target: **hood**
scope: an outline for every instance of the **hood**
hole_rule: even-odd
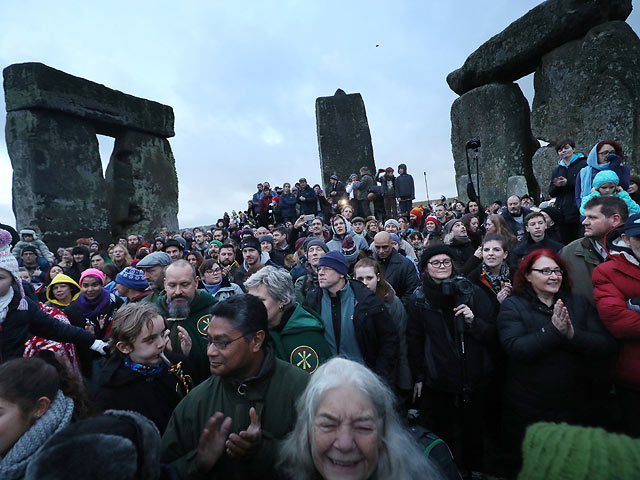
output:
[[[56,305],[67,306],[62,304],[56,300],[52,293],[52,287],[57,284],[64,283],[71,285],[72,298],[72,302],[76,300],[80,293],[80,288],[77,282],[67,275],[62,273],[55,276],[49,285],[46,290],[46,296],[47,300]]]
[[[636,258],[631,249],[622,239],[619,235],[609,243],[607,239],[607,244],[609,247],[609,254],[612,259],[616,256],[624,257],[628,262],[636,266],[640,267],[640,261]],[[615,229],[612,233],[619,229]]]
[[[621,158],[616,155],[616,158],[607,164],[601,164],[603,165],[598,164],[597,155],[597,143],[591,150],[587,158],[587,165],[598,170],[609,169],[613,169],[621,164]]]
[[[331,231],[333,235],[332,238],[335,239],[342,240],[347,234],[351,234],[353,235],[350,222],[341,214],[336,214],[335,217],[339,217],[344,221],[346,228],[346,233],[340,237],[335,232],[333,225],[331,225]]]
[[[298,302],[294,311],[284,327],[280,333],[283,337],[284,336],[290,333],[298,333],[302,329],[310,329],[324,331],[324,326],[319,316],[314,312],[305,308]]]
[[[38,238],[36,232],[32,229],[21,229],[20,232],[21,240],[23,235],[32,235],[34,238],[34,240]]]
[[[403,163],[398,165],[398,169],[402,168],[404,169],[404,173],[406,174],[408,173],[406,164]]]

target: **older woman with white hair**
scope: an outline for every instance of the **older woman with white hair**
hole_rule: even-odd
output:
[[[280,467],[283,474],[290,478],[302,480],[329,479],[375,480],[380,479],[409,480],[442,478],[439,470],[423,453],[403,426],[394,408],[394,396],[382,380],[367,368],[355,362],[341,358],[334,358],[319,368],[310,381],[297,404],[297,424],[281,446]]]
[[[331,357],[331,350],[324,336],[324,325],[316,313],[296,302],[293,282],[290,275],[286,270],[267,265],[249,277],[244,283],[247,293],[258,297],[264,304],[267,310],[270,337],[273,341],[277,357],[312,374],[319,365]]]

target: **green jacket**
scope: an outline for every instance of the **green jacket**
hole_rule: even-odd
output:
[[[324,326],[320,318],[316,313],[304,308],[301,304],[297,303],[296,307],[282,329],[278,331],[270,329],[269,333],[274,343],[277,357],[309,373],[313,373],[320,364],[328,360],[332,355],[330,348],[324,337]]]
[[[295,403],[304,390],[310,376],[301,370],[275,358],[272,348],[268,348],[261,371],[256,377],[242,381],[216,376],[212,376],[189,393],[178,405],[174,411],[162,439],[161,448],[161,462],[172,464],[182,479],[218,478],[228,480],[271,478],[277,460],[279,443],[295,426]],[[236,460],[224,453],[210,473],[202,474],[196,471],[196,450],[202,430],[212,415],[219,411],[232,418],[231,432],[239,433],[250,425],[249,410],[251,406],[255,408],[260,418],[262,433],[262,443],[256,455],[249,461]],[[240,394],[240,385],[246,386]]]
[[[589,239],[584,236],[572,242],[561,249],[559,255],[567,262],[573,285],[572,288],[572,293],[585,296],[595,308],[595,303],[593,295],[593,286],[591,280],[594,270],[603,260],[594,248]]]
[[[192,347],[189,356],[189,358],[193,365],[194,380],[199,383],[206,379],[210,376],[209,361],[206,353],[208,344],[207,331],[211,316],[210,312],[213,305],[217,302],[209,293],[201,290],[197,290],[194,300],[190,306],[190,313],[188,317],[184,319],[176,321],[168,320],[167,325],[170,331],[170,336],[173,352],[182,353],[178,337],[177,325],[182,326],[188,333],[192,340]],[[154,303],[168,319],[170,316],[167,306],[166,294],[161,294]]]

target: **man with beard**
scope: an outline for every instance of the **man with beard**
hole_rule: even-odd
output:
[[[146,256],[137,263],[136,267],[144,272],[144,278],[149,284],[149,288],[154,292],[144,299],[149,302],[156,302],[164,288],[165,271],[172,261],[170,256],[166,253],[157,251]]]
[[[243,285],[246,278],[256,271],[261,264],[261,246],[259,240],[254,237],[247,237],[241,242],[240,247],[244,260],[242,264],[237,268],[234,271],[232,282],[238,284],[244,289]],[[275,265],[271,260],[267,260],[264,265]]]
[[[235,258],[235,246],[230,243],[225,243],[220,246],[218,256],[218,262],[222,268],[224,277],[225,276],[231,281],[234,276],[235,272],[239,265]]]
[[[516,237],[519,242],[524,238],[525,232],[525,225],[524,218],[533,211],[522,206],[520,196],[514,195],[507,198],[507,209],[502,211],[501,215],[502,215],[509,228]]]
[[[166,318],[173,353],[182,353],[180,342],[181,335],[187,334],[191,337],[192,345],[189,358],[194,366],[193,370],[196,382],[201,382],[209,376],[209,364],[206,353],[207,349],[207,331],[211,317],[210,309],[217,302],[208,292],[197,289],[197,276],[195,268],[185,260],[180,259],[174,262],[166,268],[164,283],[165,293],[158,298],[155,304]],[[184,333],[178,330],[179,325],[185,329]]]
[[[139,248],[143,246],[143,243],[140,238],[137,234],[129,234],[127,237],[127,249],[132,258],[134,258]]]

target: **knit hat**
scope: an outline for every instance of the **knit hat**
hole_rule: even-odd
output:
[[[435,245],[425,249],[422,254],[420,258],[419,267],[420,272],[423,272],[429,260],[434,256],[441,254],[445,254],[449,256],[452,260],[456,258],[456,254],[454,250],[448,246],[444,245]]]
[[[454,218],[455,219],[450,220],[445,224],[444,229],[444,235],[451,233],[451,231],[454,225],[459,222],[464,224],[462,221],[462,219],[458,219]]]
[[[318,246],[323,249],[326,254],[330,250],[324,241],[320,239],[312,237],[307,237],[307,241],[305,241],[305,253],[308,252],[309,248],[312,246]]]
[[[297,239],[295,243],[295,251],[296,251],[303,247],[304,244],[307,239],[306,237],[301,237]]]
[[[603,183],[610,182],[614,182],[617,186],[619,183],[619,177],[614,171],[610,170],[604,170],[596,174],[593,180],[592,185],[596,189],[600,187]]]
[[[388,219],[384,224],[384,229],[386,229],[387,225],[391,224],[395,225],[398,229],[398,230],[400,229],[399,222],[396,220],[392,218],[393,219]]]
[[[18,286],[21,298],[18,308],[18,310],[28,310],[28,305],[25,296],[23,286],[19,274],[19,269],[17,260],[10,251],[12,238],[10,233],[4,229],[0,229],[0,269],[4,269],[10,273]]]
[[[169,247],[176,247],[181,251],[185,249],[185,245],[184,245],[179,241],[176,239],[170,239],[165,242],[165,244],[163,249],[166,253],[166,249]],[[185,240],[181,238],[183,241]]]
[[[89,268],[91,269],[84,270],[81,274],[80,279],[78,283],[81,285],[84,278],[88,277],[92,277],[96,278],[100,281],[103,286],[104,284],[104,274],[103,272],[99,270],[94,268]]]
[[[250,227],[245,227],[239,232],[239,236],[242,237],[246,235],[248,235],[253,236],[253,232]]]
[[[252,235],[252,236],[244,238],[241,243],[240,245],[240,249],[241,251],[245,249],[246,248],[253,248],[257,250],[259,253],[261,250],[261,246],[259,240]]]
[[[274,246],[274,242],[273,235],[269,234],[264,234],[266,235],[262,235],[259,239],[260,244],[265,241],[271,243],[272,246]]]
[[[437,227],[438,225],[439,227],[439,223],[437,217],[433,215],[429,215],[425,220],[425,224],[430,221],[435,223]]]
[[[523,453],[523,466],[518,478],[530,480],[559,478],[568,480],[575,479],[603,480],[608,479],[630,479],[637,478],[640,471],[640,440],[625,435],[610,433],[601,428],[573,426],[546,422],[540,422],[528,427],[522,447]]]
[[[392,241],[398,244],[402,243],[400,238],[397,234],[393,233],[392,232],[391,237]]]
[[[339,180],[338,176],[336,174],[332,174],[330,177],[330,179],[333,179],[337,181]]]
[[[640,236],[640,213],[636,213],[628,217],[628,218],[624,225],[624,232],[627,236],[632,237]]]
[[[213,240],[209,242],[209,247],[211,244],[215,244],[219,247],[223,246],[222,245],[222,241],[221,243],[219,240]]]
[[[554,223],[554,224],[558,225],[563,222],[564,216],[561,211],[558,207],[546,206],[548,207],[541,208],[541,211],[546,213],[550,216]]]
[[[171,258],[167,253],[158,251],[151,253],[138,262],[136,266],[138,269],[149,268],[157,266],[167,266],[172,263]]]
[[[358,258],[359,253],[359,249],[356,245],[351,234],[347,234],[343,240],[341,247],[341,251],[345,258],[347,262],[352,263]]]
[[[337,272],[341,275],[346,275],[348,270],[349,265],[345,257],[341,252],[337,251],[330,251],[321,257],[318,263],[318,267],[325,266],[331,268]]]
[[[147,289],[149,285],[147,281],[145,280],[143,271],[133,267],[127,267],[118,273],[115,280],[117,284],[120,284],[137,291],[143,291]]]
[[[31,252],[37,255],[37,248],[31,245],[26,245],[22,250],[21,254],[25,253],[26,252]]]
[[[420,224],[422,219],[423,212],[421,208],[419,207],[414,207],[410,212],[410,214],[412,214],[416,216],[418,224]]]

